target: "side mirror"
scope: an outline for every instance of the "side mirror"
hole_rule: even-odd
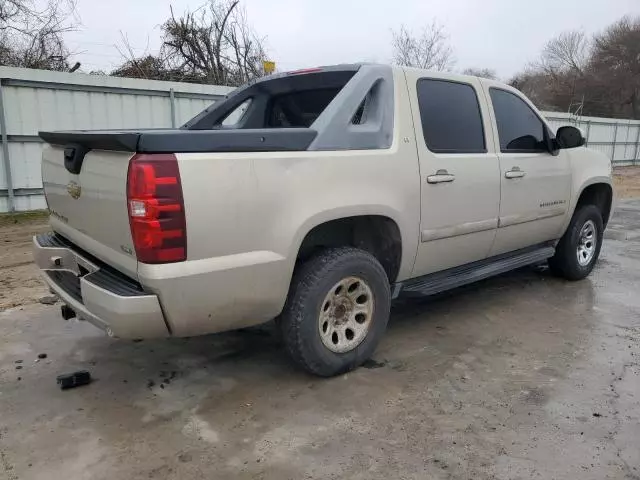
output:
[[[582,146],[586,143],[585,139],[580,129],[572,126],[563,126],[558,128],[555,139],[558,147],[562,149],[574,148]]]

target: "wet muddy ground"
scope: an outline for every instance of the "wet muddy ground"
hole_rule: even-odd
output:
[[[551,277],[548,272],[527,268],[434,298],[395,304],[388,332],[371,362],[354,372],[328,380],[311,377],[294,369],[282,352],[272,326],[200,338],[135,342],[111,340],[89,324],[62,321],[57,306],[22,305],[0,312],[0,479],[184,479],[188,478],[297,479],[436,479],[457,478],[490,479],[640,479],[640,200],[620,201],[607,233],[600,262],[590,278],[573,284]],[[88,369],[96,379],[91,385],[62,392],[56,387],[56,375],[77,369]]]

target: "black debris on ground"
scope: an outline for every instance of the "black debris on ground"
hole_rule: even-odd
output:
[[[378,362],[372,359],[368,359],[361,365],[365,368],[370,369],[375,369],[383,367],[386,365],[386,362]]]
[[[38,355],[38,359],[46,359],[48,355],[45,353],[39,353]]]
[[[89,384],[91,381],[91,376],[89,372],[85,370],[81,370],[72,373],[59,375],[56,379],[58,383],[63,390],[77,387]]]

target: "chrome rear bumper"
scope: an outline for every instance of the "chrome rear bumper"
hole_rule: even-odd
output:
[[[144,338],[165,337],[170,335],[157,296],[144,291],[138,283],[108,267],[79,249],[62,237],[53,233],[33,236],[33,253],[35,262],[42,271],[45,281],[53,292],[57,294],[63,302],[74,310],[78,318],[89,322],[113,336],[123,338]]]

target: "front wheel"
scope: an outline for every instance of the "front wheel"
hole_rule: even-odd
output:
[[[600,210],[595,205],[583,205],[575,212],[567,229],[557,246],[555,254],[548,262],[553,273],[570,280],[579,280],[585,278],[593,269],[598,258],[602,243],[604,226]]]
[[[285,307],[279,320],[286,349],[295,362],[310,373],[327,377],[348,371],[360,365],[371,356],[386,328],[390,307],[390,289],[387,275],[377,259],[365,251],[349,247],[324,250],[296,268]]]

